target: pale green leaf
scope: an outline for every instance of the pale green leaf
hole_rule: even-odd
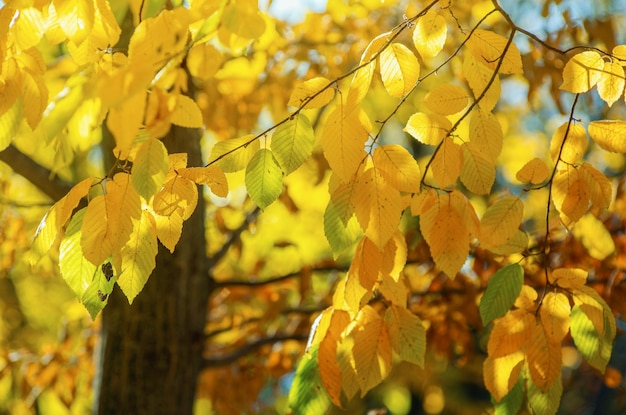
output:
[[[89,286],[97,269],[96,265],[92,263],[84,257],[81,245],[81,229],[86,209],[85,207],[74,214],[67,227],[65,235],[61,241],[59,252],[59,266],[61,274],[66,282],[79,299],[82,297]]]
[[[496,318],[503,316],[506,312],[510,310],[521,291],[524,279],[524,275],[523,268],[518,264],[510,264],[497,271],[489,280],[486,290],[480,301],[479,309],[483,325],[486,325]]]
[[[528,376],[526,384],[528,404],[532,414],[537,415],[555,415],[559,408],[563,390],[562,380],[560,374],[557,380],[546,392],[542,392]]]
[[[317,360],[319,346],[315,346],[303,356],[296,370],[295,375],[289,394],[289,406],[295,415],[315,415],[324,414],[331,404],[330,398],[323,387],[318,367]]]
[[[517,415],[522,405],[524,395],[522,378],[520,377],[514,387],[510,390],[508,394],[501,399],[499,403],[492,399],[492,403],[494,403],[494,407],[495,411],[494,415]]]
[[[277,128],[272,137],[271,144],[271,150],[285,173],[287,175],[296,170],[312,153],[315,141],[313,129],[307,117],[303,114],[297,114],[291,119]]]
[[[419,317],[418,317],[405,308],[394,305],[388,308],[385,315],[385,323],[389,334],[389,338],[392,349],[401,359],[418,365],[423,367],[424,363],[424,357],[426,350],[426,331]]]
[[[249,194],[258,206],[264,209],[273,203],[281,194],[283,187],[283,173],[271,150],[267,149],[261,149],[254,156],[246,169],[245,178],[246,186]]]

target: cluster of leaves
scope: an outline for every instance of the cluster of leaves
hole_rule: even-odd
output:
[[[457,28],[461,11],[435,0],[365,46],[354,69],[326,77],[316,74],[295,87],[287,103],[293,109],[284,116],[284,102],[275,105],[283,118],[259,134],[238,135],[240,129],[250,132],[258,120],[264,95],[253,90],[277,35],[269,17],[259,12],[255,1],[218,2],[195,0],[164,11],[154,2],[130,2],[135,27],[125,50],[114,49],[122,32],[109,2],[102,0],[11,2],[0,11],[1,102],[0,107],[0,150],[14,144],[32,148],[43,142],[59,149],[53,165],[58,172],[72,162],[73,151],[98,141],[103,122],[115,139],[116,166],[106,175],[85,177],[48,211],[39,228],[32,249],[39,258],[52,252],[58,259],[60,273],[93,318],[101,311],[116,284],[131,302],[139,294],[154,268],[158,241],[174,252],[185,221],[197,207],[197,184],[208,185],[214,196],[227,197],[241,171],[247,194],[261,209],[269,209],[284,193],[285,180],[321,153],[328,165],[328,202],[323,215],[324,233],[335,256],[350,254],[350,268],[334,289],[330,306],[318,316],[292,389],[291,406],[297,413],[318,413],[330,403],[344,407],[356,394],[363,396],[388,376],[395,360],[425,365],[428,315],[417,316],[408,299],[415,285],[405,268],[417,250],[408,237],[410,224],[419,221],[419,233],[428,248],[428,265],[452,280],[479,249],[501,259],[480,300],[479,315],[490,332],[483,379],[498,408],[511,414],[520,409],[525,391],[530,408],[537,413],[556,413],[561,396],[561,345],[571,337],[586,362],[600,370],[606,369],[616,331],[613,313],[597,291],[587,284],[587,270],[549,266],[550,242],[561,227],[572,230],[594,259],[603,260],[615,251],[612,239],[596,214],[610,207],[613,197],[613,183],[585,157],[590,140],[608,152],[624,153],[624,121],[604,120],[581,121],[574,116],[579,96],[594,88],[609,106],[624,98],[626,46],[617,46],[610,52],[582,47],[563,67],[561,89],[576,94],[568,120],[556,129],[549,144],[550,157],[529,159],[515,175],[526,187],[524,195],[493,194],[505,133],[496,111],[502,92],[502,80],[524,74],[522,55],[513,40],[517,34],[527,35],[496,2],[468,32]],[[215,130],[217,138],[205,167],[187,167],[187,154],[169,154],[161,140],[173,126]],[[65,85],[47,85],[41,80],[48,70],[39,43],[64,44],[74,64]],[[525,230],[527,199],[548,189],[543,237]],[[392,103],[390,111],[374,123],[370,102],[380,83]],[[397,116],[413,143],[388,142],[384,130]],[[545,279],[539,292],[525,280],[526,269],[541,264]],[[258,49],[251,57],[237,56],[224,63],[224,51],[247,51],[252,41]],[[503,20],[509,36],[502,36],[486,22],[495,16]],[[217,93],[230,96],[221,109],[211,109],[209,99]],[[417,111],[403,115],[417,93],[424,97]],[[476,209],[475,197],[493,196],[489,207]],[[453,80],[439,80],[436,74],[455,65]],[[328,396],[308,386],[317,378]],[[251,97],[248,109],[240,110],[240,98]],[[456,38],[463,39],[449,51],[446,47]],[[49,105],[50,88],[56,94]]]

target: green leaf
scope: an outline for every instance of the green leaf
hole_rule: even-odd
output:
[[[166,149],[162,142],[158,139],[150,138],[141,145],[134,160],[131,174],[131,178],[133,185],[139,194],[147,200],[159,191],[165,180],[169,167],[168,154]]]
[[[579,305],[575,305],[572,309],[570,316],[570,331],[575,344],[578,350],[586,361],[591,365],[603,372],[611,356],[612,344],[611,334],[606,335],[601,338],[592,321]],[[609,323],[604,315],[604,323],[605,327],[609,327]]]
[[[119,275],[118,284],[131,304],[136,296],[140,293],[156,265],[155,258],[158,250],[155,220],[151,213],[142,210],[142,214],[139,219],[132,219],[133,227],[128,241],[122,248],[120,254],[121,270]],[[115,256],[113,262],[117,262]]]
[[[485,292],[480,301],[479,309],[483,325],[486,325],[494,319],[504,315],[513,305],[518,296],[520,295],[524,279],[523,268],[518,264],[510,264],[499,270],[490,278]]]
[[[296,114],[293,118],[278,127],[272,136],[271,145],[271,150],[287,175],[296,170],[312,153],[314,145],[314,132],[309,120],[304,114]]]
[[[282,171],[271,150],[267,149],[260,149],[253,157],[246,169],[245,178],[245,183],[249,194],[256,204],[263,209],[267,208],[270,205],[280,196],[283,188],[283,176]]]
[[[563,388],[561,376],[559,374],[559,377],[556,381],[546,392],[542,392],[528,376],[527,381],[527,396],[529,408],[531,413],[537,415],[552,415],[556,414],[560,405],[560,401],[562,396]]]
[[[67,227],[66,232],[60,244],[59,253],[59,266],[61,274],[63,278],[79,299],[84,295],[93,279],[97,266],[92,263],[84,257],[82,248],[80,243],[82,234],[81,229],[86,209],[85,207],[74,214]]]
[[[510,390],[508,394],[501,399],[501,401],[496,403],[492,397],[492,402],[494,403],[494,407],[495,411],[494,415],[516,415],[521,408],[523,400],[523,388],[522,377],[520,377],[514,387]]]
[[[5,113],[0,116],[0,152],[10,145],[21,123],[23,111],[22,99],[17,99],[11,107]]]
[[[324,388],[321,379],[317,363],[317,358],[319,346],[318,344],[303,356],[297,368],[295,376],[289,394],[289,405],[293,412],[293,415],[315,415],[324,414],[331,404],[330,398]]]
[[[360,228],[356,220],[348,220],[347,223],[342,220],[340,214],[332,200],[330,200],[324,214],[324,232],[334,254],[335,258],[346,249],[354,244],[357,240],[360,233]]]
[[[426,331],[420,318],[415,315],[405,308],[398,306],[392,306],[387,309],[385,316],[385,322],[389,335],[391,346],[401,359],[418,365],[423,368],[426,349]]]
[[[95,268],[90,284],[82,296],[81,301],[84,305],[93,319],[95,319],[99,312],[105,307],[108,302],[108,297],[112,292],[117,278],[114,276],[108,280],[104,273],[101,266]]]

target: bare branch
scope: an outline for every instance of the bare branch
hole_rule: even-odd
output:
[[[0,160],[10,166],[14,172],[24,177],[33,184],[54,201],[58,201],[68,193],[72,186],[72,184],[65,181],[56,176],[49,170],[39,164],[12,145],[0,152]]]
[[[328,272],[332,271],[341,272],[346,272],[348,268],[339,264],[332,264],[330,265],[325,265],[309,268],[304,268],[298,271],[286,274],[265,280],[235,280],[220,282],[216,282],[215,288],[236,287],[259,287],[278,283],[293,278],[299,277],[304,272]]]

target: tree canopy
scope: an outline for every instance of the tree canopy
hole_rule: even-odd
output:
[[[582,404],[621,414],[626,365],[622,315],[626,312],[625,255],[626,200],[624,167],[626,148],[626,10],[620,1],[605,0],[590,6],[573,1],[328,0],[322,10],[308,9],[300,19],[289,15],[288,2],[240,0],[5,0],[0,11],[0,313],[0,413],[84,413],[108,395],[97,392],[101,371],[124,363],[92,358],[108,337],[107,311],[115,321],[113,298],[125,298],[127,310],[155,323],[154,343],[194,343],[198,361],[190,362],[195,413],[358,413],[379,409],[402,415],[420,409],[427,413],[514,413],[557,414]],[[444,377],[446,371],[466,378],[480,392],[459,409],[452,402],[462,380]],[[139,400],[158,407],[160,395],[129,381]],[[180,288],[147,290],[152,279],[179,281]],[[129,327],[118,359],[134,360],[125,352],[139,326]],[[581,380],[595,381],[592,394],[580,397]],[[186,364],[168,355],[164,370]],[[201,285],[180,275],[201,273]],[[163,356],[146,352],[157,366]],[[174,328],[191,315],[190,327]]]

